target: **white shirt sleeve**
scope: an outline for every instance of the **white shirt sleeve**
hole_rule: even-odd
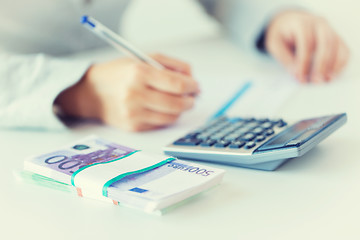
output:
[[[81,15],[88,14],[94,16],[116,32],[119,28],[119,23],[130,0],[110,0],[98,1],[76,0],[63,1],[35,0],[30,1],[22,0],[6,1],[6,7],[0,8],[0,128],[23,128],[60,130],[66,129],[66,125],[58,118],[54,111],[54,101],[61,92],[79,81],[92,63],[93,60],[74,60],[73,56],[84,51],[91,50],[101,47],[106,46],[106,43],[83,27],[80,23]],[[69,56],[66,59],[60,56]]]
[[[57,130],[66,129],[66,127],[54,113],[54,101],[61,92],[79,81],[87,70],[91,63],[84,61],[79,61],[57,58],[52,58],[43,54],[25,55],[4,54],[0,54],[0,127],[5,128],[22,128],[47,129]]]
[[[243,48],[252,52],[257,51],[256,43],[260,35],[266,28],[269,22],[277,13],[287,9],[292,9],[299,8],[299,1],[295,0],[291,1],[287,0],[273,0],[269,1],[261,0],[224,0],[220,1],[212,0],[199,0],[204,6],[207,11],[222,23],[227,32],[233,40]]]

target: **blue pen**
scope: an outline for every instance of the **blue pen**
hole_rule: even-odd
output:
[[[85,15],[81,18],[81,23],[87,28],[121,52],[123,52],[136,59],[146,63],[160,70],[164,69],[164,66],[159,63],[139,50],[127,41],[93,18]]]
[[[249,81],[245,83],[244,83],[238,91],[222,106],[209,120],[212,120],[222,116],[225,115],[226,111],[241,97],[251,88],[253,82]]]

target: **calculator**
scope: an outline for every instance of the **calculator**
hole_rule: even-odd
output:
[[[205,161],[242,167],[270,171],[275,170],[283,164],[289,159],[301,156],[307,152],[345,123],[347,119],[346,113],[331,115],[298,121],[293,123],[288,122],[282,119],[246,118],[221,116],[209,122],[176,140],[164,148],[164,152],[169,155],[180,158],[185,159]]]

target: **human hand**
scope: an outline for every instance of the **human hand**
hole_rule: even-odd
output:
[[[95,64],[89,68],[83,79],[79,83],[60,94],[57,101],[61,108],[66,114],[86,118],[96,118],[107,124],[111,125],[132,131],[141,131],[153,129],[169,125],[175,122],[184,111],[189,109],[194,105],[195,97],[199,92],[198,83],[192,78],[190,66],[183,62],[159,54],[151,56],[166,68],[165,70],[159,70],[144,63],[140,63],[130,59],[119,59],[108,62]]]
[[[272,20],[267,29],[265,44],[267,51],[279,61],[302,83],[309,82],[328,82],[338,75],[347,63],[349,56],[349,49],[339,35],[334,31],[326,20],[322,18],[303,11],[286,11],[279,14]]]

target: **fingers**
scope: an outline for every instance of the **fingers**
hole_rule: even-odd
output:
[[[350,52],[348,48],[344,42],[342,41],[340,41],[338,49],[337,56],[335,63],[333,67],[332,76],[335,77],[338,75],[339,75],[346,65],[350,57]]]
[[[288,69],[295,74],[296,78],[302,83],[309,82],[324,82],[329,81],[341,72],[348,62],[349,56],[349,50],[344,42],[331,27],[328,22],[322,18],[303,11],[286,11],[276,16],[267,29],[266,45],[269,52]]]
[[[147,109],[158,112],[170,114],[180,114],[185,111],[193,107],[195,101],[195,97],[189,95],[185,96],[179,96],[157,91],[149,88],[146,92],[146,95],[142,95],[142,101]]]
[[[277,39],[279,40],[268,42],[267,50],[281,63],[285,66],[288,71],[294,74],[295,74],[295,58],[293,50],[293,44],[290,43],[292,42],[286,42],[288,41],[281,39]]]
[[[192,107],[194,100],[189,97],[182,98],[178,96],[174,96],[170,94],[164,93],[145,87],[145,89],[137,88],[126,91],[126,94],[118,98],[114,97],[109,101],[104,110],[101,119],[103,119],[104,123],[126,129],[132,131],[144,131],[158,128],[163,126],[167,126],[174,123],[184,111]]]
[[[168,70],[167,69],[163,70],[157,70],[149,66],[144,64],[140,64],[141,66],[138,73],[141,77],[146,85],[160,91],[172,94],[179,95],[197,95],[199,92],[199,88],[198,84],[191,76],[185,75],[181,73]]]
[[[295,68],[296,70],[295,74],[299,81],[303,83],[307,82],[308,76],[309,76],[312,62],[312,56],[314,49],[314,43],[312,31],[312,28],[305,23],[304,25],[299,25],[295,32],[296,55],[296,58],[295,62],[296,66]]]
[[[173,124],[185,110],[189,109],[194,105],[195,97],[188,96],[182,97],[161,92],[148,88],[146,89],[136,89],[128,92],[124,100],[117,102],[122,104],[109,105],[109,109],[104,113],[103,118],[105,123],[123,128],[132,131],[144,131],[166,126]]]
[[[193,107],[195,100],[194,95],[198,94],[199,90],[198,84],[191,76],[191,71],[189,65],[180,61],[160,55],[154,55],[154,59],[166,67],[167,69],[163,70],[159,70],[145,64],[140,63],[136,65],[136,72],[131,90],[125,93],[125,105],[120,113],[119,118],[123,119],[122,124],[126,128],[132,131],[141,131],[154,129],[172,124],[176,121],[183,112]]]
[[[108,124],[122,128],[131,131],[143,131],[155,129],[168,126],[172,124],[179,118],[180,114],[169,114],[158,112],[152,111],[148,109],[144,108],[127,108],[124,112],[123,110],[121,116],[112,116],[104,120]]]
[[[175,65],[187,73],[188,75],[178,72],[171,71],[167,69],[160,70],[143,63],[139,63],[132,61],[117,61],[115,65],[110,65],[109,69],[115,71],[107,77],[112,80],[102,81],[102,84],[96,88],[99,94],[103,96],[101,99],[103,107],[102,113],[100,117],[104,123],[126,129],[132,131],[144,131],[161,127],[167,126],[174,123],[183,112],[193,107],[195,100],[194,94],[198,93],[198,86],[196,81],[189,75],[190,71],[187,65],[162,56],[161,64],[166,60],[168,65]]]
[[[190,65],[186,63],[176,59],[165,56],[161,54],[152,54],[151,57],[153,58],[168,69],[169,70],[177,72],[190,76],[192,75]]]
[[[333,31],[327,26],[318,26],[315,33],[316,37],[317,46],[314,55],[313,67],[311,75],[311,81],[319,83],[328,81],[332,78],[333,70],[334,66],[337,61],[339,47],[338,43],[339,41],[337,37]]]
[[[346,64],[349,58],[349,51],[346,45],[340,37],[331,29],[329,25],[320,22],[319,26],[316,31],[317,41],[317,46],[316,51],[314,55],[313,67],[311,77],[311,81],[319,83],[320,82],[327,82],[331,80],[339,74]]]
[[[123,104],[121,115],[120,117],[126,119],[131,117],[132,121],[141,116],[141,114],[138,115],[139,111],[145,109],[162,114],[171,115],[179,115],[185,111],[193,107],[195,101],[195,97],[188,95],[183,96],[175,95],[155,90],[144,85],[141,89],[140,87],[133,89],[129,90],[122,95],[121,101]],[[143,118],[148,121],[147,117]]]
[[[137,115],[139,116],[138,118],[134,118],[134,121],[138,123],[143,124],[155,126],[166,126],[172,124],[177,120],[180,115],[178,114],[169,114],[158,112],[152,111],[148,109],[141,109],[141,114]]]

